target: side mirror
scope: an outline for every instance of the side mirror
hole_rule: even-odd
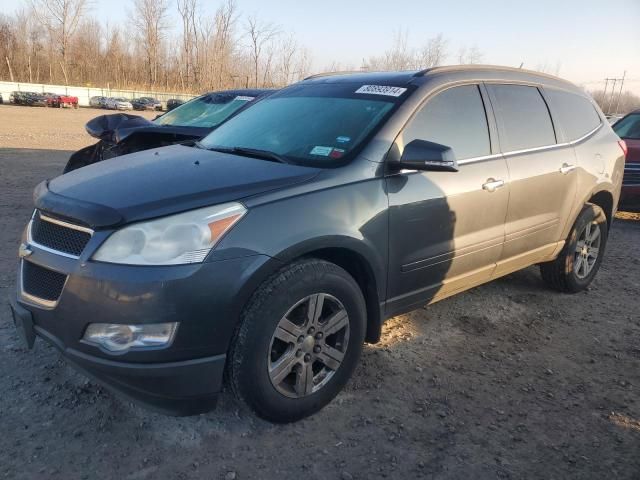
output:
[[[417,139],[410,142],[405,146],[399,162],[401,168],[414,170],[431,171],[437,171],[458,172],[458,164],[452,149],[447,146],[432,142]]]

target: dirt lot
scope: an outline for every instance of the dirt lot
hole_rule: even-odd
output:
[[[361,365],[346,390],[322,412],[295,425],[271,425],[238,408],[230,394],[223,395],[217,411],[196,417],[174,418],[151,413],[115,397],[64,364],[53,348],[38,340],[33,351],[21,349],[6,307],[0,309],[0,478],[51,479],[232,479],[507,478],[593,478],[640,479],[640,216],[626,215],[614,224],[604,265],[589,292],[568,296],[547,291],[534,267],[386,323],[381,344],[366,347]],[[67,111],[0,106],[0,302],[12,293],[19,236],[30,213],[32,188],[41,180],[59,174],[71,150],[86,145],[90,138],[82,132],[84,122],[100,111],[92,110]]]

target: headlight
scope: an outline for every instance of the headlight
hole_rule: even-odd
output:
[[[232,226],[246,213],[245,207],[235,202],[190,211],[146,222],[141,222],[127,226],[111,235],[93,256],[93,260],[112,263],[138,265],[164,265],[185,264],[202,262],[209,252]]]
[[[164,347],[172,341],[178,324],[174,322],[172,323],[144,324],[134,325],[95,323],[89,324],[83,337],[84,342],[100,347],[110,352],[117,353],[122,353],[133,348],[139,349]]]

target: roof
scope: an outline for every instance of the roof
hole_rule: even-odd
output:
[[[302,82],[309,83],[340,83],[383,84],[387,85],[400,86],[408,84],[419,74],[424,71],[414,71],[377,72],[333,72],[315,75],[305,78]]]
[[[449,74],[459,78],[474,78],[478,79],[533,82],[542,84],[553,85],[578,90],[574,84],[555,76],[535,71],[512,67],[491,65],[452,65],[435,67],[421,70],[386,72],[334,72],[315,75],[305,78],[304,82],[323,83],[362,83],[381,84],[397,86],[402,86],[412,83],[424,83],[425,79],[444,76]]]

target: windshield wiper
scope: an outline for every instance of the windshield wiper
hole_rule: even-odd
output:
[[[288,164],[290,163],[286,158],[274,152],[268,151],[269,150],[256,149],[245,147],[213,147],[208,150],[219,151],[217,152],[236,154],[252,157],[264,159],[281,163]]]

